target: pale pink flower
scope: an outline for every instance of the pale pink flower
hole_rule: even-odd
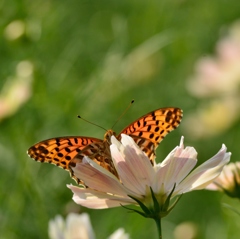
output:
[[[76,203],[89,208],[98,209],[116,207],[122,205],[133,204],[137,204],[136,199],[148,206],[152,206],[153,201],[152,194],[153,193],[159,204],[163,206],[171,198],[193,190],[203,189],[217,177],[221,172],[223,167],[229,160],[231,154],[226,152],[226,146],[222,144],[222,147],[217,154],[197,168],[193,170],[197,162],[197,151],[192,147],[184,147],[182,137],[179,146],[175,147],[164,160],[160,163],[152,165],[149,159],[143,151],[136,144],[132,138],[126,135],[122,134],[122,138],[120,143],[113,135],[111,139],[113,144],[110,147],[112,159],[119,177],[118,178],[85,156],[83,163],[78,163],[73,169],[75,176],[84,181],[87,186],[86,188],[70,185],[67,186],[74,192],[73,199]],[[167,211],[161,212],[166,214]]]
[[[238,21],[230,28],[227,36],[226,36],[217,43],[216,52],[216,57],[209,57],[211,56],[201,58],[198,60],[195,67],[196,73],[187,83],[187,87],[192,94],[198,97],[205,97],[221,95],[228,94],[235,94],[238,90],[240,83],[240,66],[239,68],[240,60],[240,24]]]
[[[66,221],[59,215],[58,215],[54,218],[56,219],[50,220],[49,225],[49,235],[50,239],[95,239],[95,237],[91,224],[88,214],[85,213],[81,214],[71,213],[67,215]]]
[[[240,198],[240,162],[237,162],[233,163],[229,163],[228,165],[224,166],[223,170],[219,176],[210,184],[206,187],[206,189],[211,190],[215,190],[219,191],[224,192],[229,196],[231,197],[235,197]]]
[[[65,220],[59,215],[57,215],[54,219],[50,220],[49,225],[49,238],[52,239],[95,239],[95,235],[91,224],[90,219],[87,213],[78,214],[74,213],[70,213]],[[124,229],[120,228],[119,229],[109,236],[108,239],[128,239],[129,235],[125,233]]]
[[[186,115],[184,130],[192,137],[197,139],[200,138],[205,138],[217,135],[229,129],[240,117],[240,108],[239,104],[240,98],[240,91],[239,93],[240,85],[240,20],[227,29],[227,34],[216,43],[216,52],[215,56],[208,56],[200,58],[196,63],[194,75],[188,80],[186,86],[191,94],[199,98],[208,98],[208,100],[203,101],[199,107],[187,116]]]

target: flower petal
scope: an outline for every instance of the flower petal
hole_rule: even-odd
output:
[[[73,199],[76,203],[81,205],[85,207],[96,209],[102,209],[106,208],[117,207],[121,205],[134,204],[135,202],[130,198],[126,196],[127,197],[122,197],[113,195],[98,191],[87,188],[86,189],[71,185],[67,185],[68,188],[71,189],[74,194]]]
[[[121,181],[128,189],[140,194],[142,191],[142,185],[139,185],[138,181],[134,175],[131,168],[129,168],[125,162],[125,157],[121,154],[116,146],[117,145],[111,145],[110,148],[112,156],[112,158],[115,163],[113,163],[117,166],[115,166],[119,175],[119,177]]]
[[[227,149],[225,145],[223,145],[219,152],[214,156],[210,159],[198,167],[185,179],[179,184],[174,193],[174,195],[183,193],[187,192],[191,190],[196,190],[205,188],[212,181],[220,174],[224,166],[230,159],[230,157],[231,153],[226,153]]]
[[[197,163],[197,159],[196,158],[197,154],[196,150],[192,147],[186,147],[184,150],[183,145],[183,138],[184,140],[183,136],[181,139],[180,146],[176,147],[166,158],[160,168],[158,169],[157,174],[155,180],[155,185],[157,185],[157,188],[155,188],[155,192],[159,191],[163,184],[165,186],[164,187],[167,192],[171,191],[175,184],[178,185],[189,173],[194,167]]]
[[[72,168],[76,176],[85,182],[86,182],[87,186],[95,190],[100,190],[107,193],[115,194],[120,195],[127,196],[127,193],[129,193],[122,185],[119,181],[114,175],[109,173],[108,171],[101,167],[101,171],[97,169],[100,167],[97,163],[91,160],[91,166],[88,162],[82,163],[77,163],[75,167]]]
[[[154,171],[149,159],[142,151],[134,141],[132,138],[126,135],[122,134],[122,145],[118,145],[112,144],[110,148],[113,160],[116,168],[119,174],[120,179],[124,185],[133,191],[141,195],[145,193],[146,186],[151,184]],[[114,138],[114,136],[111,137]]]
[[[95,239],[94,231],[93,231],[89,216],[85,213],[80,214],[80,215],[75,213],[71,213],[67,216],[66,221],[66,227],[67,233],[66,238],[72,239],[76,238],[80,238]]]

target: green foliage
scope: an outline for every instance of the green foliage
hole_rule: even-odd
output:
[[[73,135],[92,136],[102,138],[104,131],[76,118],[77,114],[108,129],[125,109],[131,100],[135,98],[135,103],[113,129],[118,132],[138,117],[157,108],[171,106],[182,108],[186,114],[196,106],[197,100],[192,98],[186,91],[186,79],[192,74],[195,61],[202,56],[213,52],[222,28],[229,25],[239,17],[240,1],[234,0],[230,3],[224,0],[186,1],[182,0],[168,1],[136,1],[116,0],[108,1],[84,0],[56,1],[24,0],[4,1],[0,2],[1,19],[0,24],[1,33],[0,44],[0,88],[10,79],[14,78],[17,65],[22,61],[32,62],[34,71],[32,78],[32,95],[18,111],[0,122],[0,237],[8,239],[27,238],[48,238],[48,221],[58,214],[65,216],[71,211],[88,212],[98,239],[105,238],[121,226],[130,234],[131,238],[152,238],[158,235],[152,220],[145,219],[122,208],[103,210],[91,210],[75,205],[72,201],[72,194],[65,184],[75,183],[65,171],[52,165],[36,163],[28,157],[25,150],[38,141],[56,136]],[[163,238],[173,238],[171,232],[180,222],[193,221],[199,226],[200,238],[239,238],[239,232],[230,214],[223,214],[218,193],[198,191],[184,195],[169,216],[163,219]],[[240,133],[239,127],[235,126],[230,131],[215,138],[198,141],[185,140],[186,144],[194,146],[199,153],[200,162],[212,157],[224,142],[233,154],[233,160],[238,160]],[[180,126],[161,143],[157,151],[159,162],[179,143],[180,137],[184,133]],[[9,24],[18,19],[24,27],[21,35],[13,39],[6,32]]]

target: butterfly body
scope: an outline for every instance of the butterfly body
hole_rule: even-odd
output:
[[[112,130],[108,130],[105,134],[103,140],[91,137],[73,136],[69,136],[54,138],[42,141],[29,148],[28,155],[35,160],[41,162],[46,162],[54,164],[70,172],[71,176],[79,183],[82,183],[81,179],[76,178],[73,173],[72,167],[75,167],[77,162],[81,162],[85,155],[113,174],[118,177],[117,173],[112,160],[110,151],[111,137],[113,134],[120,142],[121,138],[121,134],[126,134],[132,137],[136,143],[146,154],[153,165],[156,156],[155,151],[159,144],[165,136],[179,125],[182,117],[182,109],[169,107],[168,108],[161,108],[151,112],[141,117],[125,128],[118,135]]]
[[[76,163],[80,162],[82,161],[84,156],[86,156],[97,163],[101,166],[109,171],[118,177],[118,175],[113,164],[113,162],[111,158],[110,148],[111,142],[111,136],[113,136],[117,137],[115,132],[112,130],[107,130],[107,131],[104,136],[104,139],[99,142],[94,142],[85,147],[80,153],[75,156],[71,163],[70,167],[75,167]]]

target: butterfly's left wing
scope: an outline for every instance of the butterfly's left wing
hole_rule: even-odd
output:
[[[74,175],[71,167],[77,155],[81,154],[81,152],[85,150],[90,156],[94,148],[93,146],[97,147],[97,150],[103,143],[103,141],[99,139],[90,137],[70,136],[71,137],[67,137],[50,138],[52,139],[45,140],[38,143],[29,148],[27,152],[30,157],[37,161],[41,162],[50,163],[60,167],[70,172],[71,176],[78,182],[80,181]],[[85,149],[91,145],[92,147],[90,151]]]
[[[182,110],[178,108],[169,107],[167,108],[161,108],[151,112],[141,117],[128,126],[124,129],[122,131],[119,136],[123,133],[128,135],[132,137],[138,145],[146,154],[150,159],[153,164],[155,157],[155,151],[159,144],[168,133],[177,128],[181,121],[182,117]]]

